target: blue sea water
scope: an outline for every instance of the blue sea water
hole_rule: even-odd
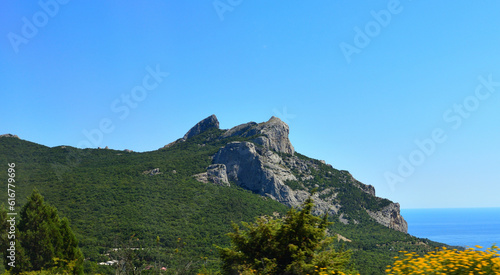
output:
[[[500,208],[455,208],[453,209],[402,209],[401,213],[408,223],[408,233],[415,236],[451,245],[467,247],[473,247],[477,245],[483,246],[483,250],[495,244],[500,247]]]

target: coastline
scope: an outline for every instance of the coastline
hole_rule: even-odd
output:
[[[488,208],[433,208],[411,209],[402,209],[401,212],[403,216],[408,223],[408,233],[415,236],[455,246],[470,247],[477,245],[481,246],[483,250],[495,244],[500,245],[500,207],[490,207]]]

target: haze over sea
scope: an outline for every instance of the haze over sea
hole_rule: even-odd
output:
[[[402,209],[402,214],[408,223],[408,233],[412,235],[451,245],[473,247],[478,244],[485,249],[494,244],[500,246],[500,208],[452,208],[450,209]]]

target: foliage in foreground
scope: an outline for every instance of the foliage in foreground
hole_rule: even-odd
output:
[[[65,274],[82,274],[83,270],[83,256],[78,246],[78,242],[70,227],[69,222],[66,218],[60,219],[55,208],[45,203],[41,194],[35,189],[22,209],[20,215],[20,221],[17,228],[15,239],[10,239],[15,245],[15,255],[14,262],[6,257],[10,255],[2,243],[3,256],[5,268],[15,274],[30,271],[34,271],[47,270],[54,273]],[[3,208],[0,216],[4,217],[7,211]],[[5,224],[1,227],[6,228]],[[5,239],[4,235],[1,240]]]
[[[459,275],[466,274],[500,274],[500,260],[499,247],[493,246],[485,251],[479,251],[472,248],[461,251],[455,249],[451,250],[444,247],[442,250],[428,253],[420,257],[414,253],[410,253],[403,251],[405,258],[396,261],[386,272],[389,274],[393,274],[397,275],[402,274],[455,274]],[[476,246],[478,249],[483,247]]]
[[[223,274],[233,274],[237,272],[243,274],[318,274],[326,272],[344,272],[349,275],[354,272],[350,263],[351,252],[342,250],[336,251],[332,248],[333,237],[327,237],[327,227],[331,224],[327,219],[326,215],[322,218],[312,215],[313,200],[309,197],[302,206],[302,210],[291,209],[283,219],[269,216],[259,217],[254,224],[243,223],[247,230],[241,230],[237,225],[233,224],[234,232],[227,234],[231,239],[232,247],[228,248],[218,247],[221,257]]]

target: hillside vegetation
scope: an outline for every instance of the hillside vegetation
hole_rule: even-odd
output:
[[[16,194],[17,210],[26,203],[26,199],[35,187],[43,195],[46,201],[58,209],[59,216],[68,218],[85,258],[84,268],[86,273],[99,272],[113,274],[116,267],[100,265],[96,263],[114,260],[126,262],[144,272],[148,269],[165,267],[167,271],[194,274],[203,267],[209,270],[218,270],[220,266],[219,254],[214,245],[222,247],[229,245],[230,239],[226,234],[232,230],[231,223],[249,222],[262,215],[285,214],[289,207],[269,197],[259,195],[240,186],[237,182],[230,180],[230,187],[196,181],[193,175],[205,172],[220,148],[231,142],[254,142],[256,135],[221,137],[227,131],[211,128],[188,138],[155,151],[140,153],[107,149],[79,149],[68,146],[48,147],[16,138],[0,137],[0,170],[6,171],[8,163],[16,163]],[[411,236],[383,225],[373,219],[365,210],[378,211],[392,202],[371,195],[365,190],[345,180],[347,172],[337,170],[321,162],[296,153],[296,157],[317,167],[311,170],[314,177],[308,181],[289,182],[291,189],[302,189],[308,192],[313,188],[323,192],[323,198],[336,195],[334,202],[341,206],[337,215],[330,214],[329,219],[334,223],[328,227],[331,236],[341,235],[342,240],[333,245],[352,250],[357,270],[364,274],[383,274],[386,267],[401,250],[423,253],[431,251],[440,244]],[[0,192],[0,202],[7,202],[7,192]],[[0,175],[1,182],[7,182],[7,172]],[[326,187],[333,189],[335,194],[327,194]],[[345,215],[345,223],[338,221],[341,214]],[[290,154],[280,153],[283,158],[290,158]]]

